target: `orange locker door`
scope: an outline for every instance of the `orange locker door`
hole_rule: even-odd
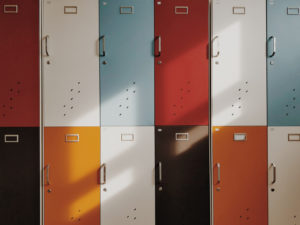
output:
[[[45,213],[45,225],[64,225],[78,223],[82,225],[100,225],[100,186],[99,182],[100,152],[100,127],[50,127],[45,129],[44,140],[44,163],[45,167],[44,169]]]
[[[267,127],[213,127],[213,181],[214,215],[214,225],[239,225],[243,224],[254,225],[268,225],[267,174]]]

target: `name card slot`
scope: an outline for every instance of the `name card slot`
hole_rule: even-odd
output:
[[[121,134],[121,141],[134,141],[134,134]]]
[[[5,135],[4,136],[4,142],[7,143],[19,143],[19,135],[17,134],[7,134]]]
[[[18,12],[18,5],[4,5],[4,13],[6,13],[17,14]]]
[[[300,12],[299,8],[287,8],[287,15],[299,15],[300,13]]]
[[[64,6],[64,14],[77,14],[78,10],[77,6]]]
[[[134,12],[134,6],[121,6],[120,9],[120,14],[133,14]]]
[[[175,14],[181,14],[185,15],[189,14],[189,10],[188,6],[176,6],[175,9]]]
[[[245,7],[233,7],[233,14],[239,15],[243,15],[246,14],[246,10]]]
[[[234,141],[246,141],[247,139],[247,134],[245,133],[234,133]]]
[[[65,137],[65,142],[79,142],[79,134],[66,134]]]
[[[300,141],[300,134],[288,134],[288,141]]]
[[[175,137],[176,141],[188,141],[189,139],[189,133],[176,133]]]

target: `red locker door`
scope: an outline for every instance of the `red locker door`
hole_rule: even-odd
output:
[[[155,101],[156,125],[208,125],[208,114],[209,110],[208,103],[209,83],[208,79],[209,77],[208,70],[209,66],[208,55],[208,0],[155,0],[155,90]]]
[[[0,98],[0,127],[11,126],[39,126],[39,0],[5,0],[0,2],[0,26],[1,30],[0,41],[0,63],[1,67]]]
[[[268,197],[267,176],[268,172],[267,157],[267,127],[213,127],[213,176],[214,220],[214,225],[239,225],[243,224],[254,225],[268,225]]]

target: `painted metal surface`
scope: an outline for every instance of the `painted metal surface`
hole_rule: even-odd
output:
[[[45,225],[51,225],[55,224],[66,225],[76,224],[93,225],[99,225],[100,223],[100,161],[100,127],[48,127],[45,128],[44,157],[44,209],[45,213],[44,217]]]
[[[267,124],[266,75],[266,2],[259,0],[248,1],[244,0],[213,0],[212,5],[212,57],[211,61],[212,65],[212,125],[217,126],[263,126]]]
[[[39,0],[30,0],[26,1],[18,0],[13,1],[9,0],[0,1],[0,25],[1,29],[0,42],[1,79],[0,86],[0,127],[30,127],[39,126]]]
[[[208,55],[208,0],[196,1],[167,1],[155,0],[155,53],[156,57],[155,62],[155,125],[208,125],[209,101],[209,74],[208,70],[209,66]]]
[[[299,224],[300,208],[299,196],[300,194],[300,183],[299,179],[300,173],[299,164],[298,160],[300,156],[299,150],[300,144],[300,127],[268,127],[268,138],[269,154],[268,152],[269,174],[268,190],[269,196],[269,225],[279,225],[283,224],[292,225]]]
[[[154,4],[153,0],[136,1],[132,0],[116,0],[112,1],[100,0],[100,48],[101,100],[101,126],[125,126],[154,125],[154,56],[153,50],[154,28]]]
[[[40,184],[39,139],[39,127],[33,127],[11,128],[0,128],[0,175],[1,179],[0,186],[0,198],[1,224],[18,225],[22,224],[39,225],[40,223]]]
[[[297,59],[299,58],[300,54],[297,48],[300,44],[300,21],[300,3],[295,0],[281,1],[267,0],[267,29],[268,37],[267,35],[268,57],[267,61],[268,75],[268,126],[299,126],[300,124],[299,112],[300,106],[299,102],[300,96],[300,81],[299,74],[300,66]]]
[[[187,224],[185,225],[206,224],[210,224],[210,204],[209,181],[209,151],[208,126],[157,126],[155,131],[156,147],[155,151],[156,169],[156,225],[162,225],[169,224],[177,225]]]
[[[154,127],[101,127],[101,216],[101,224],[110,225],[117,225],[138,224],[151,225],[155,224],[155,195],[154,172]]]
[[[267,170],[267,127],[254,127],[213,127],[213,140],[212,144],[213,150],[213,193],[214,215],[213,217],[215,225],[223,225],[227,224],[236,225],[244,224],[255,225],[268,225],[268,213]]]
[[[43,37],[42,41],[43,45],[42,53],[43,57],[43,80],[44,110],[45,126],[99,126],[100,121],[99,96],[99,53],[98,49],[99,29],[99,23],[98,0],[85,1],[75,0],[46,0],[43,5]]]

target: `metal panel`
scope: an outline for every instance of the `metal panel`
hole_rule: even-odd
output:
[[[39,132],[39,127],[24,128],[0,128],[0,176],[1,180],[0,185],[0,206],[1,224],[18,225],[22,224],[39,225],[40,223],[40,179]]]
[[[18,0],[13,1],[5,0],[0,2],[0,25],[1,29],[0,42],[1,81],[0,84],[0,127],[30,127],[39,126],[39,1],[35,0],[26,0],[28,1]]]
[[[45,218],[44,216],[45,225],[54,225],[52,224],[69,225],[79,223],[91,225],[99,225],[100,223],[100,161],[100,127],[46,127],[44,135],[45,140],[44,145],[44,193],[45,199],[44,204]]]
[[[208,126],[158,126],[155,131],[156,147],[155,151],[156,155],[156,225],[167,225],[165,224],[181,225],[210,224],[210,203],[209,180],[209,149]]]
[[[154,125],[154,61],[153,48],[154,26],[154,5],[153,0],[136,1],[134,0],[113,0],[115,1],[100,0],[100,56],[101,92],[101,126],[125,126],[148,125]]]
[[[85,1],[75,0],[46,0],[43,5],[43,36],[42,40],[43,46],[43,72],[44,114],[46,126],[99,126],[100,121],[99,112],[99,53],[98,49],[99,29],[99,23],[98,0]]]
[[[267,3],[267,30],[268,34],[267,38],[268,54],[267,64],[268,72],[268,126],[300,126],[300,119],[299,115],[300,111],[300,87],[299,89],[300,83],[299,73],[300,67],[298,60],[300,54],[297,47],[300,45],[300,24],[299,20],[300,18],[299,11],[300,3],[295,0],[280,1],[268,0]]]
[[[221,225],[228,224],[235,225],[245,224],[254,225],[268,225],[268,206],[267,183],[267,127],[213,127],[212,145],[213,149],[213,183],[214,225]],[[235,139],[236,136],[242,136],[246,137],[241,142],[240,138]]]
[[[155,125],[208,125],[209,101],[208,95],[209,93],[209,74],[208,70],[209,66],[208,57],[208,0],[194,1],[181,1],[181,3],[174,1],[169,3],[159,0],[155,0],[155,53],[156,57],[155,62]]]
[[[212,35],[212,57],[211,61],[212,65],[212,125],[217,126],[263,126],[267,124],[266,85],[266,40],[266,2],[259,0],[245,1],[247,0],[214,0],[212,4]]]
[[[300,194],[300,183],[299,179],[300,175],[300,166],[299,162],[300,154],[299,150],[300,148],[300,144],[299,140],[290,140],[300,136],[300,127],[268,127],[268,140],[269,152],[268,156],[269,164],[269,221],[269,225],[280,225],[284,224],[291,225],[298,224],[300,215],[300,202],[298,197]]]
[[[123,225],[132,224],[155,225],[155,196],[154,173],[154,127],[101,127],[101,178],[101,224],[110,225]]]

